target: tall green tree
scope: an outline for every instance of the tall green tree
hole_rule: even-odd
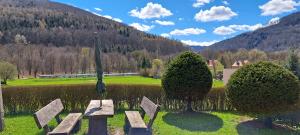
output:
[[[295,74],[299,79],[300,77],[300,71],[299,58],[295,52],[295,50],[294,49],[290,49],[289,54],[287,61],[286,68],[292,72],[293,72],[294,76]]]
[[[220,63],[225,67],[223,68],[227,68],[226,62],[224,56],[221,56],[220,61]]]

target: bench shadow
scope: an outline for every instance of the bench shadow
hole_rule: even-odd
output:
[[[163,121],[170,125],[176,126],[177,127],[181,129],[192,131],[196,131],[211,132],[219,130],[223,126],[223,122],[222,119],[214,115],[208,113],[194,112],[185,112],[183,113],[167,113],[167,114],[163,116]]]
[[[88,111],[85,115],[90,115],[95,112],[101,110],[101,108],[97,107],[98,108],[93,108]]]
[[[254,135],[271,134],[281,135],[286,134],[300,134],[296,131],[290,128],[283,126],[284,125],[273,124],[273,128],[271,129],[268,128],[264,126],[263,122],[259,120],[248,120],[250,121],[245,121],[238,124],[236,128],[239,135]]]

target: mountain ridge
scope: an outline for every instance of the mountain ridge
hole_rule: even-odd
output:
[[[208,47],[210,49],[222,51],[234,51],[239,49],[242,48],[250,50],[251,49],[259,49],[265,51],[277,51],[286,50],[286,49],[295,47],[298,48],[300,47],[300,12],[296,12],[284,17],[280,19],[279,23],[262,28],[259,29],[254,31],[243,33],[232,38],[221,41],[212,45]]]

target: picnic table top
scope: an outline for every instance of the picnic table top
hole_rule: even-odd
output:
[[[114,114],[114,108],[113,101],[111,100],[102,100],[102,107],[100,108],[99,109],[100,105],[100,100],[91,100],[84,114],[84,116],[91,117],[112,117]]]

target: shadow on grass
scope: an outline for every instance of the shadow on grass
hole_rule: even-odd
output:
[[[181,129],[192,131],[196,131],[211,132],[219,130],[223,126],[223,122],[222,119],[214,115],[206,113],[194,112],[187,112],[183,113],[167,113],[167,114],[163,116],[163,120],[168,124],[175,126]]]
[[[281,135],[285,134],[290,135],[295,135],[300,133],[296,133],[298,132],[287,127],[285,127],[281,125],[273,125],[273,127],[272,129],[265,127],[262,121],[256,120],[248,120],[250,121],[241,122],[241,123],[237,125],[236,129],[237,129],[239,135]]]

